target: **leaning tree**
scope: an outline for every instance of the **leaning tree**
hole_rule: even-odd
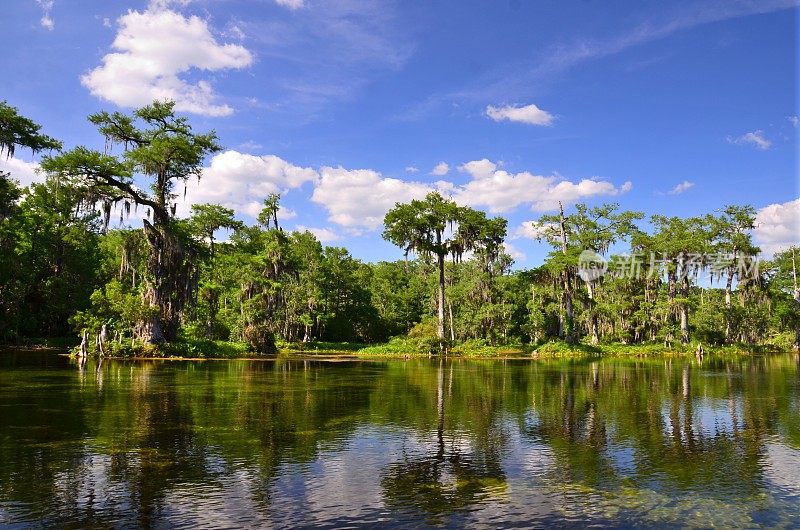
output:
[[[483,212],[467,207],[458,206],[455,202],[444,198],[439,193],[431,192],[422,200],[413,200],[407,204],[398,204],[386,214],[384,221],[385,229],[382,235],[385,239],[404,249],[406,253],[413,252],[423,256],[436,256],[439,274],[437,314],[438,318],[437,334],[440,341],[445,339],[444,319],[445,303],[445,258],[449,255],[459,258],[465,252],[498,247],[505,236],[506,227],[504,219],[488,219]]]
[[[101,112],[90,116],[89,120],[106,139],[105,151],[101,152],[81,146],[55,156],[42,158],[42,168],[48,173],[70,181],[84,191],[88,209],[102,204],[106,226],[113,206],[130,215],[131,207],[143,207],[147,215],[142,220],[149,251],[142,301],[153,309],[152,315],[135,326],[138,339],[151,343],[174,340],[177,336],[180,314],[192,297],[196,282],[196,273],[192,264],[192,253],[176,228],[175,216],[178,196],[175,188],[182,182],[185,186],[190,177],[200,179],[203,162],[206,156],[220,150],[215,133],[195,134],[185,117],[175,116],[174,102],[157,101],[130,114]],[[141,188],[136,183],[149,183],[149,192]],[[122,147],[120,154],[111,154],[114,147]]]

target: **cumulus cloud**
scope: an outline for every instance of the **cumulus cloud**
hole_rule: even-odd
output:
[[[535,221],[526,221],[522,223],[511,233],[511,237],[515,239],[523,238],[536,240],[543,236],[546,230],[555,225],[540,225]]]
[[[320,176],[311,199],[329,211],[329,221],[353,230],[374,230],[379,228],[387,211],[397,203],[422,198],[431,191],[438,191],[461,204],[477,207],[487,207],[493,213],[509,212],[522,205],[528,206],[535,211],[544,211],[556,209],[559,200],[567,204],[601,195],[614,196],[631,190],[631,183],[627,182],[620,186],[598,179],[584,179],[578,182],[571,182],[559,176],[539,176],[526,172],[513,174],[497,169],[497,164],[485,159],[464,163],[459,169],[470,174],[472,180],[461,186],[449,181],[441,180],[431,184],[386,177],[370,169],[353,170],[325,167],[320,170]]]
[[[488,117],[497,122],[506,120],[509,121],[529,124],[546,126],[552,123],[554,116],[548,112],[541,109],[534,104],[523,106],[512,106],[508,105],[500,107],[487,106],[485,112]]]
[[[297,212],[291,209],[284,206],[280,206],[278,212],[278,217],[279,221],[288,220],[293,219],[297,217]],[[264,206],[260,202],[260,207]]]
[[[686,191],[695,185],[695,183],[685,180],[678,184],[669,191],[669,194],[673,195],[677,195],[682,193]]]
[[[517,248],[509,242],[504,242],[503,246],[505,253],[511,256],[514,261],[518,262],[526,260],[526,254],[522,251]]]
[[[610,182],[594,178],[572,182],[557,175],[540,176],[525,172],[514,174],[498,169],[498,164],[484,158],[466,163],[458,167],[472,178],[461,186],[445,179],[430,183],[392,178],[370,169],[349,169],[341,167],[323,167],[318,170],[297,166],[274,155],[258,156],[230,150],[213,157],[208,167],[204,168],[200,182],[190,181],[187,186],[185,200],[179,202],[179,213],[186,216],[191,205],[197,203],[217,203],[254,217],[260,212],[264,198],[271,193],[281,193],[298,188],[309,182],[314,184],[311,201],[323,207],[328,212],[328,221],[346,229],[348,233],[357,234],[365,230],[378,230],[386,213],[397,204],[423,198],[432,191],[437,191],[461,204],[488,208],[492,213],[508,212],[523,204],[536,212],[555,209],[559,200],[567,204],[601,195],[616,195],[627,192],[631,187],[630,181],[618,187]],[[295,216],[293,211],[280,211],[282,220]],[[519,237],[534,237],[521,228],[515,234]],[[333,233],[326,233],[317,228],[321,237],[333,237]]]
[[[46,29],[52,31],[54,28],[54,21],[50,16],[52,9],[54,5],[54,0],[36,0],[42,10],[42,17],[40,20],[40,25]]]
[[[271,193],[282,193],[316,180],[318,176],[315,170],[294,165],[274,155],[257,156],[243,153],[233,150],[228,150],[213,157],[209,166],[203,169],[201,181],[188,181],[185,201],[178,200],[180,213],[185,215],[192,204],[211,203],[220,204],[233,209],[239,213],[244,213],[254,217],[258,215],[263,206],[263,200]],[[290,210],[282,210],[278,216],[287,219],[294,216]]]
[[[759,209],[756,216],[754,235],[757,243],[764,254],[771,255],[790,246],[800,244],[800,198],[783,203],[772,204]]]
[[[231,106],[216,103],[217,96],[207,79],[193,83],[181,77],[191,71],[215,71],[244,68],[252,63],[252,54],[243,46],[232,44],[219,44],[205,21],[195,16],[188,17],[169,9],[170,0],[151,2],[144,12],[130,11],[118,19],[119,29],[111,48],[117,51],[104,55],[101,65],[81,77],[81,82],[96,96],[124,107],[142,106],[156,99],[170,99],[176,101],[176,110],[211,116],[224,116],[233,113]],[[179,0],[177,4],[184,5],[188,2]]]
[[[291,10],[295,10],[304,7],[305,3],[305,0],[275,0],[276,4],[281,5],[279,6],[285,7]]]
[[[295,225],[294,231],[303,232],[307,231],[312,233],[321,243],[326,243],[336,241],[341,239],[341,236],[333,230],[329,228],[314,227],[310,227],[302,225]]]
[[[449,166],[446,162],[442,161],[435,166],[432,170],[430,174],[436,176],[442,176],[446,175],[449,171]]]
[[[728,137],[727,139],[729,143],[740,145],[750,145],[762,150],[768,150],[772,145],[771,141],[765,138],[762,130],[755,130],[757,131],[750,132],[738,137]]]
[[[497,164],[494,163],[485,158],[482,159],[468,162],[459,166],[459,170],[470,174],[474,178],[478,179],[491,176],[497,168]]]
[[[28,162],[16,157],[12,157],[0,156],[0,173],[9,173],[12,179],[18,181],[20,185],[24,187],[36,182],[44,182],[44,176],[37,173],[40,165],[36,162]]]
[[[414,174],[419,172],[419,170],[417,167],[413,166],[407,166],[405,169],[405,171],[409,173]]]
[[[461,168],[471,174],[473,179],[455,190],[454,197],[458,203],[486,207],[493,213],[501,213],[511,211],[524,204],[529,205],[533,211],[545,211],[555,209],[559,201],[567,204],[597,196],[613,196],[629,191],[633,185],[628,181],[618,188],[611,182],[595,178],[583,179],[577,183],[566,180],[557,175],[546,176],[536,175],[529,172],[512,173],[497,169],[496,165],[485,159],[465,163]]]
[[[325,207],[329,213],[329,221],[345,227],[357,230],[362,229],[376,230],[381,226],[386,212],[398,202],[402,203],[421,198],[433,190],[429,185],[418,182],[409,182],[394,178],[385,178],[378,172],[368,169],[349,170],[341,167],[323,167],[320,171],[320,177],[312,196],[312,201]]]

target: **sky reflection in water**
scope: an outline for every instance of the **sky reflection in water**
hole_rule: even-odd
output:
[[[800,526],[800,400],[798,396],[798,359],[793,355],[721,360],[614,360],[569,362],[391,361],[384,362],[262,361],[200,362],[105,362],[80,371],[64,357],[38,353],[0,353],[0,524],[32,525],[220,527],[310,525],[337,527],[358,525],[531,526],[631,526]]]

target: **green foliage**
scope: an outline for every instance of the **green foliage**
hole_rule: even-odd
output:
[[[176,202],[175,186],[193,177],[200,178],[203,162],[207,155],[220,150],[214,131],[200,135],[193,131],[186,118],[174,115],[174,102],[156,102],[138,109],[131,114],[100,112],[90,116],[89,120],[106,140],[106,149],[102,152],[80,146],[55,156],[44,157],[41,164],[45,172],[71,184],[74,189],[83,194],[85,208],[94,209],[95,203],[102,202],[107,230],[112,204],[118,204],[130,215],[131,204],[147,208],[147,219],[142,219],[149,252],[147,263],[142,276],[148,287],[142,292],[145,303],[159,310],[157,315],[137,326],[136,333],[143,341],[155,343],[178,338],[181,313],[192,302],[194,293],[194,249],[180,223],[175,222]],[[150,192],[140,189],[135,183],[135,177],[150,181]],[[110,145],[117,145],[124,148],[119,156],[108,155]],[[217,212],[200,212],[202,218],[213,223],[219,221],[212,214]]]
[[[97,272],[95,264],[99,254],[96,215],[92,212],[78,212],[80,195],[73,189],[50,178],[46,183],[35,184],[24,191],[19,205],[9,209],[11,215],[0,222],[0,244],[3,248],[0,260],[0,333],[8,339],[25,336],[62,336],[68,333],[67,320],[76,309],[84,309],[93,290]]]
[[[27,148],[34,152],[45,150],[56,150],[61,148],[61,143],[53,138],[40,133],[41,126],[29,119],[19,114],[17,108],[8,105],[6,101],[0,101],[0,156],[5,155],[12,158],[17,147]]]
[[[488,219],[484,213],[467,207],[459,206],[453,201],[444,199],[439,193],[430,192],[424,200],[413,200],[407,204],[398,204],[385,215],[383,237],[403,249],[406,256],[412,251],[425,260],[435,256],[438,268],[437,327],[437,337],[441,343],[445,338],[445,257],[451,255],[454,262],[460,261],[465,252],[475,251],[486,267],[491,267],[491,263],[501,257],[503,240],[506,233],[507,220],[500,218]],[[451,338],[454,333],[451,321]]]
[[[144,343],[140,341],[128,342],[129,341],[119,342],[114,341],[106,343],[104,347],[106,356],[117,358],[181,358],[186,359],[241,358],[257,356],[261,354],[252,351],[248,344],[239,342],[181,339],[176,341],[156,345]],[[89,350],[95,355],[100,354],[95,345],[91,345]],[[77,347],[73,351],[73,355],[77,353]]]
[[[196,134],[170,103],[158,102],[129,114],[100,112],[89,118],[108,142],[126,147],[115,155],[81,146],[42,160],[48,180],[23,190],[8,175],[0,174],[0,340],[21,342],[27,337],[90,333],[92,340],[105,328],[110,352],[121,355],[234,355],[220,345],[229,342],[252,353],[349,351],[364,355],[447,355],[493,357],[535,352],[538,356],[677,351],[690,354],[697,347],[755,350],[800,346],[800,291],[797,286],[797,249],[790,249],[754,266],[759,249],[753,244],[754,208],[731,205],[714,214],[685,218],[653,215],[649,232],[637,226],[642,213],[620,210],[616,203],[590,207],[578,203],[572,213],[542,216],[535,227],[553,250],[541,265],[529,270],[512,270],[512,261],[503,248],[508,223],[434,194],[396,207],[386,214],[383,236],[406,252],[405,260],[364,264],[343,248],[323,245],[311,232],[286,232],[279,226],[280,195],[269,195],[254,227],[238,221],[233,210],[214,204],[193,205],[189,219],[175,219],[176,186],[200,174],[204,156],[219,149],[214,133]],[[15,118],[17,110],[0,103],[0,125],[15,124],[18,132],[3,131],[0,147],[58,148],[58,143],[40,133],[37,124]],[[583,249],[606,255],[611,272],[633,267],[639,275],[580,277],[577,263]],[[108,229],[112,204],[119,206],[122,220],[133,213],[143,216],[144,229]],[[747,267],[730,261],[722,267],[707,257],[731,254]],[[612,248],[652,256],[654,260],[609,254]],[[169,344],[156,348],[141,343],[155,341],[158,327]],[[228,230],[229,240],[218,241],[219,230]],[[149,192],[133,183],[150,182]],[[706,257],[693,262],[689,255],[697,253]]]

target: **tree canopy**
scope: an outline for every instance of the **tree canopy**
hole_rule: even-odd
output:
[[[41,133],[41,126],[28,118],[19,114],[18,109],[9,105],[4,101],[0,101],[0,157],[4,154],[9,157],[14,156],[16,148],[20,147],[29,149],[34,152],[46,150],[56,150],[61,148],[62,144],[57,140]]]
[[[654,215],[644,222],[642,213],[621,209],[618,204],[564,205],[555,213],[542,215],[532,227],[552,249],[543,262],[515,268],[506,250],[507,221],[436,194],[396,205],[385,215],[383,237],[401,249],[405,259],[365,264],[343,248],[323,245],[310,231],[285,230],[279,222],[281,196],[266,196],[262,212],[247,224],[230,208],[217,204],[193,204],[185,218],[180,218],[181,184],[201,176],[205,157],[220,149],[214,132],[198,134],[169,102],[157,102],[128,114],[100,112],[89,117],[98,130],[102,149],[80,146],[42,157],[46,181],[23,188],[6,176],[0,176],[0,340],[21,341],[33,336],[107,336],[106,351],[144,351],[148,344],[240,344],[254,352],[267,353],[289,344],[302,348],[325,342],[354,345],[382,343],[393,352],[481,351],[487,347],[542,348],[550,342],[652,344],[742,344],[783,349],[800,345],[800,298],[796,247],[765,257],[754,243],[755,210],[749,205],[728,205],[717,211],[689,217]],[[60,145],[5,103],[3,109],[28,135],[3,131],[3,148],[51,149]],[[580,274],[585,251],[602,266],[593,275]],[[120,216],[119,227],[108,222],[113,211]]]

